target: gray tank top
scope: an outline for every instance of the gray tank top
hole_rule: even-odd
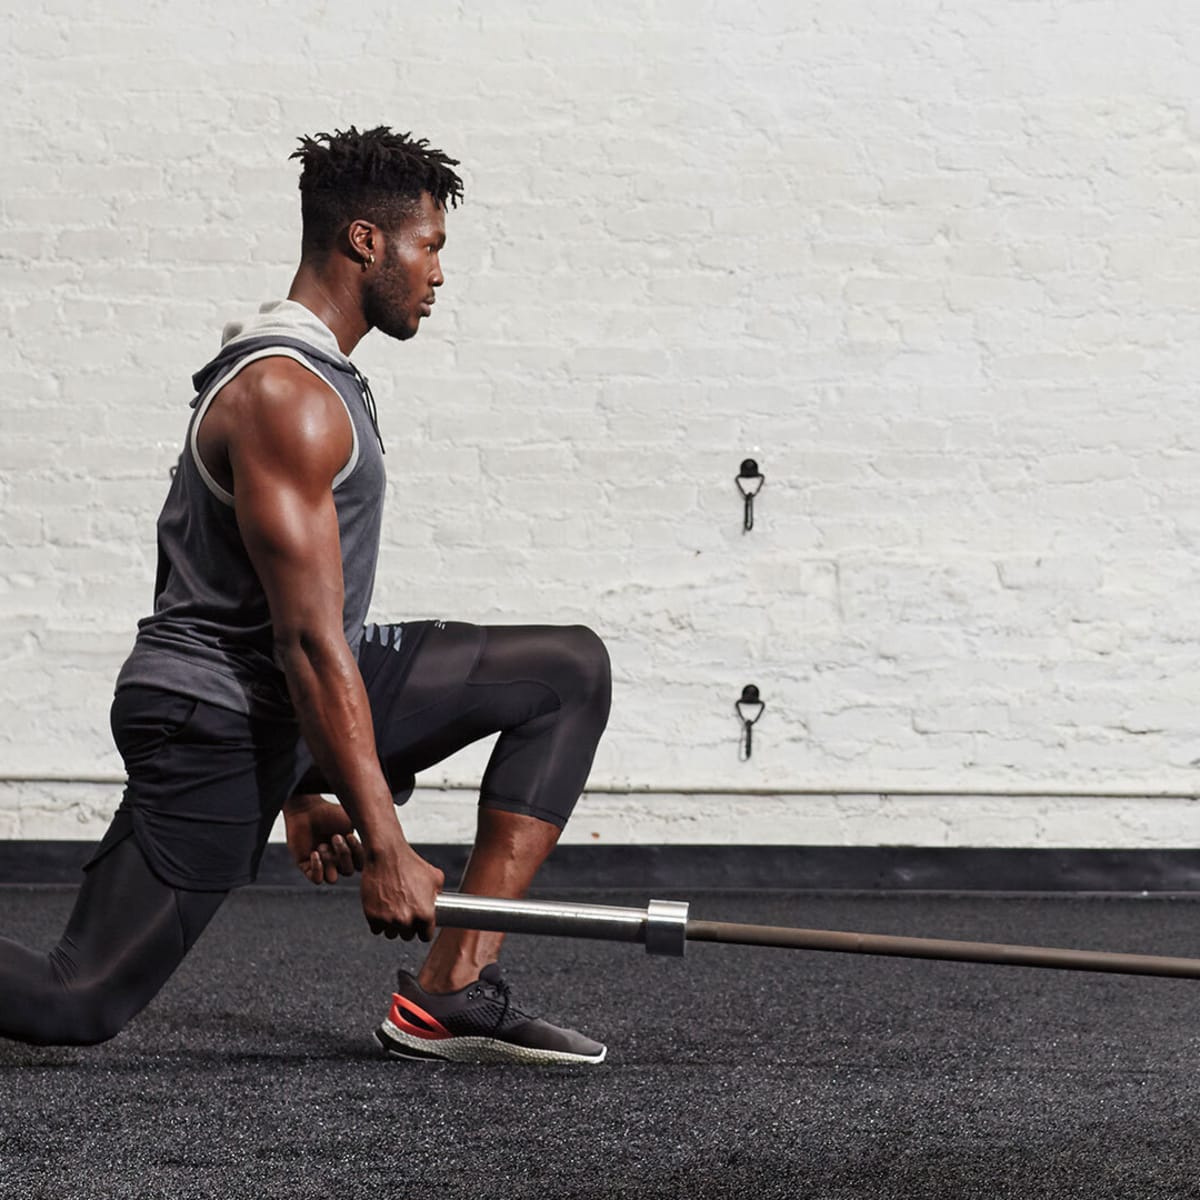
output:
[[[354,429],[352,455],[334,480],[333,493],[340,535],[344,586],[344,632],[352,651],[357,651],[374,586],[386,478],[368,383],[340,351],[331,333],[300,305],[286,301],[263,307],[269,318],[227,328],[222,352],[192,378],[196,393],[186,438],[157,527],[158,561],[153,614],[139,622],[135,644],[119,675],[116,686],[150,686],[190,696],[254,716],[288,718],[294,715],[283,674],[275,660],[272,627],[266,598],[240,537],[232,498],[207,472],[196,448],[197,429],[216,393],[251,362],[278,355],[292,358],[322,378],[342,400]]]

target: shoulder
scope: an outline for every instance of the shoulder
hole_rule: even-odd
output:
[[[324,409],[346,420],[345,409],[339,395],[325,378],[289,355],[281,353],[257,359],[247,364],[220,392],[217,398],[223,406],[261,414],[269,419],[274,415],[295,415],[301,412],[318,417]]]
[[[308,470],[335,475],[345,462],[353,444],[353,427],[342,399],[329,382],[293,358],[281,355],[262,358],[247,365],[214,397],[232,461],[249,455],[256,459],[271,459],[281,464],[294,463]]]

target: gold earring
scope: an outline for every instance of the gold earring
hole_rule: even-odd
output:
[[[362,269],[365,273],[369,266],[373,266],[375,262],[375,257],[373,253],[369,253],[366,260],[361,263]]]

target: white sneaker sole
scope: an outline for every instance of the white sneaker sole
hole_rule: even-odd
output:
[[[456,1037],[436,1040],[419,1038],[399,1029],[389,1020],[385,1020],[374,1035],[388,1055],[410,1060],[443,1061],[483,1064],[514,1063],[528,1065],[599,1065],[606,1057],[607,1047],[603,1047],[598,1055],[592,1056],[542,1049],[524,1047],[500,1040],[486,1037]]]

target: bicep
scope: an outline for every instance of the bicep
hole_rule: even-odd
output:
[[[335,475],[345,457],[337,412],[316,396],[312,402],[298,408],[266,404],[246,415],[229,443],[229,458],[234,480],[234,507],[239,529],[249,557],[266,594],[276,634],[313,632],[321,628],[342,629],[343,579],[339,528],[332,488]]]
[[[249,557],[267,596],[274,626],[278,629],[310,624],[315,616],[337,614],[339,627],[342,601],[342,571],[338,525],[331,491],[327,497],[314,497],[308,489],[292,487],[287,479],[249,485],[239,478],[234,502],[237,521]]]

